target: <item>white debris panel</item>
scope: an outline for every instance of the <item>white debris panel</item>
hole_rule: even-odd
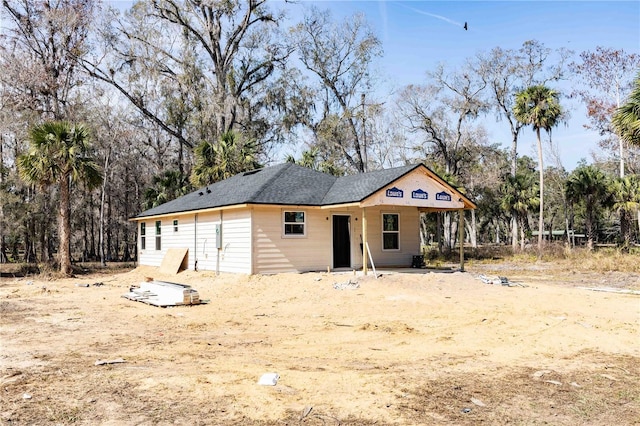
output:
[[[155,281],[142,282],[139,287],[134,287],[130,288],[130,292],[121,297],[161,307],[187,305],[196,305],[201,303],[199,295],[197,291],[188,285],[154,280]]]

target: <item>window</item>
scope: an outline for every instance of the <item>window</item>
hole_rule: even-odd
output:
[[[155,249],[157,250],[161,250],[161,221],[156,221],[155,224]]]
[[[176,219],[174,220],[173,221],[173,228],[174,232],[178,232],[178,220]]]
[[[146,224],[145,222],[141,222],[140,225],[140,246],[141,250],[145,250],[146,248]]]
[[[284,211],[284,236],[305,236],[305,212],[301,211]]]
[[[399,250],[399,214],[382,214],[382,221],[383,250]]]

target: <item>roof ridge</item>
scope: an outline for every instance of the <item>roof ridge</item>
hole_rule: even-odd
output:
[[[279,170],[275,173],[268,179],[264,181],[264,183],[257,188],[249,198],[249,201],[254,201],[257,196],[269,185],[276,179],[286,170],[290,168],[290,166],[295,164],[286,162],[280,165],[272,166],[270,167],[276,167],[281,166]]]

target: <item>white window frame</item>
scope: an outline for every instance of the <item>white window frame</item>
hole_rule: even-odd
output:
[[[155,250],[157,251],[161,251],[162,229],[162,222],[161,220],[157,220],[154,227],[155,229]]]
[[[146,250],[146,222],[140,222],[140,250]]]
[[[400,231],[401,227],[400,222],[400,213],[396,212],[381,212],[381,245],[382,251],[389,251],[397,252],[401,250],[400,237]],[[386,231],[384,228],[385,222],[384,224],[384,219],[385,215],[393,215],[397,216],[397,220],[398,230],[396,231]],[[385,234],[397,234],[398,247],[390,249],[384,247],[384,238]]]
[[[283,210],[282,215],[282,238],[306,238],[307,234],[307,215],[305,210]],[[303,222],[287,222],[286,217],[287,213],[303,213]],[[286,230],[287,225],[302,225],[303,233],[301,234],[295,234],[287,233]]]

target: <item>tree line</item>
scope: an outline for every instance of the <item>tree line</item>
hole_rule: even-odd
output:
[[[381,93],[376,63],[384,55],[382,43],[362,14],[338,20],[325,10],[309,7],[298,23],[287,18],[289,5],[257,0],[206,2],[194,0],[140,0],[124,11],[93,0],[3,0],[0,62],[0,261],[48,262],[57,259],[64,273],[70,273],[72,260],[135,260],[137,230],[127,219],[144,210],[240,172],[288,160],[339,176],[422,161],[477,202],[479,208],[464,220],[468,244],[500,243],[523,249],[537,232],[538,248],[559,229],[568,243],[575,234],[585,234],[589,247],[598,242],[612,242],[628,247],[638,239],[640,191],[638,187],[638,112],[640,56],[609,46],[576,54],[566,49],[551,49],[536,40],[525,41],[519,49],[496,48],[476,54],[454,68],[443,62],[426,73],[425,80],[403,87],[394,94]],[[600,150],[589,165],[584,161],[570,174],[563,168],[551,130],[567,120],[569,100],[578,98],[587,108],[588,126],[601,134]],[[458,220],[450,214],[422,218],[424,243],[432,235],[444,251],[456,244]],[[527,127],[536,133],[538,159],[518,155],[518,145]],[[493,141],[483,123],[493,119],[510,132],[510,141]],[[532,230],[537,210],[537,231]]]

